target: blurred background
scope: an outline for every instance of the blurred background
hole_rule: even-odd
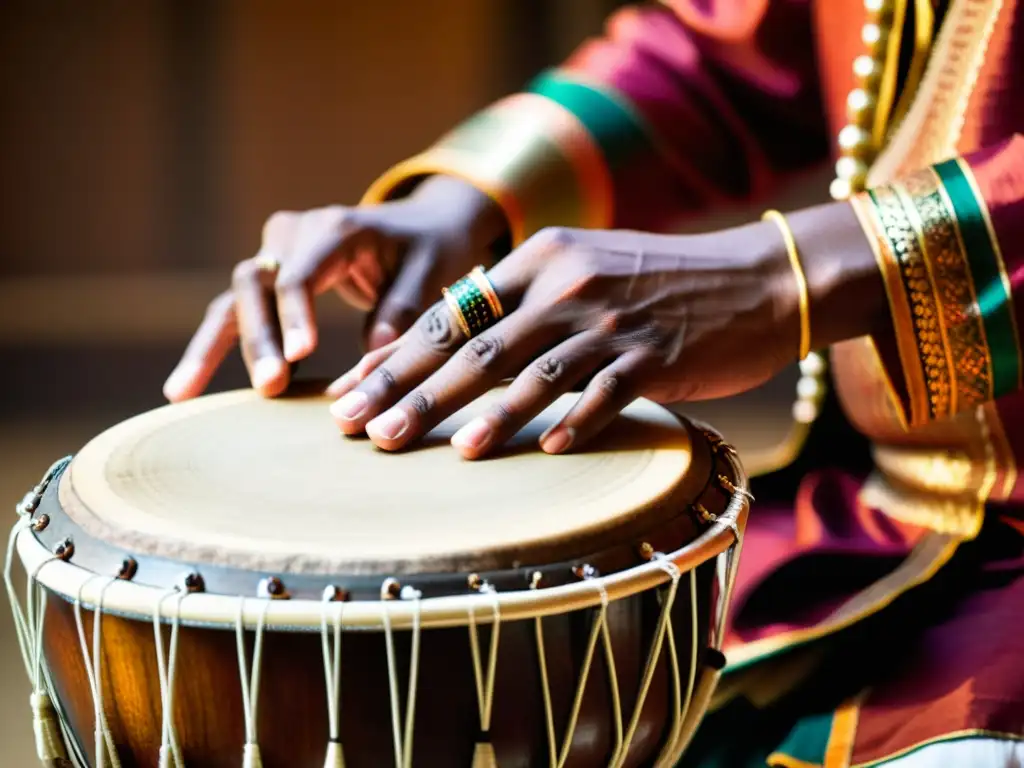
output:
[[[54,459],[74,451],[105,427],[162,402],[160,388],[210,299],[226,287],[232,264],[255,253],[263,220],[274,211],[357,201],[366,185],[387,166],[422,148],[471,112],[526,83],[534,74],[568,54],[584,37],[599,31],[616,0],[420,0],[404,3],[244,0],[99,1],[86,3],[7,0],[0,4],[0,185],[0,504],[14,504]],[[7,605],[0,615],[0,766],[33,766],[27,686],[15,650]],[[335,376],[355,361],[360,318],[333,301],[324,306],[323,348],[303,372]],[[786,422],[796,375],[768,387],[776,416]],[[218,389],[245,385],[237,354],[213,384]],[[809,180],[780,206],[822,196],[823,177]]]

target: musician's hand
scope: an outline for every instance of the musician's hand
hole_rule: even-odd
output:
[[[308,356],[318,344],[313,297],[332,289],[356,309],[373,310],[368,323],[368,349],[374,350],[397,339],[448,284],[487,258],[487,246],[500,236],[503,224],[499,210],[487,197],[468,184],[453,178],[437,176],[426,180],[410,196],[377,206],[360,208],[331,207],[299,213],[283,212],[272,215],[264,227],[259,255],[236,265],[230,288],[213,301],[183,357],[163,387],[166,397],[175,402],[199,395],[237,341],[254,387],[267,396],[279,395],[289,384],[289,364]]]
[[[541,232],[488,272],[507,316],[472,340],[465,342],[445,302],[436,303],[398,342],[369,354],[332,388],[343,397],[330,409],[344,434],[366,432],[377,447],[399,450],[503,380],[515,377],[500,405],[463,427],[451,440],[466,458],[478,458],[508,439],[556,399],[584,380],[588,381],[576,404],[560,423],[541,438],[542,449],[556,454],[585,443],[637,396],[667,402],[724,397],[762,384],[798,357],[800,327],[797,283],[778,228],[771,221],[701,236],[659,236],[631,232],[563,230]],[[868,332],[886,304],[871,249],[849,207],[830,206],[790,217],[804,256],[815,318],[813,340],[822,345]]]

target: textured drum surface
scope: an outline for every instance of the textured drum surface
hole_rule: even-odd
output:
[[[342,437],[328,412],[329,399],[313,395],[267,401],[249,392],[230,392],[152,411],[120,424],[94,439],[75,457],[61,484],[61,503],[74,522],[93,535],[132,551],[194,562],[312,572],[406,573],[426,569],[507,567],[533,546],[543,547],[546,554],[572,557],[592,537],[609,535],[671,501],[684,485],[692,453],[688,433],[671,414],[643,400],[630,405],[592,449],[565,456],[545,456],[537,446],[537,437],[571,407],[577,396],[562,397],[492,460],[464,462],[448,444],[453,432],[497,397],[493,392],[435,429],[421,445],[397,455],[380,452],[367,440]],[[682,488],[693,499],[705,479],[696,478],[697,488]]]

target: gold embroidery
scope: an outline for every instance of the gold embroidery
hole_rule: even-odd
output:
[[[859,221],[871,247],[882,278],[891,314],[898,354],[902,361],[914,361],[918,356],[912,311],[903,288],[900,266],[893,252],[876,209],[868,193],[861,193],[848,199]],[[912,404],[927,404],[927,393],[922,366],[905,364],[902,369],[906,390]],[[893,385],[887,370],[880,366],[879,374],[884,381],[887,394],[892,404],[892,408],[904,429],[908,428],[908,420],[902,399]],[[920,421],[926,420],[927,414],[920,414]]]
[[[942,193],[941,182],[933,169],[929,168],[906,177],[901,183],[921,221],[926,261],[930,269],[944,326],[955,379],[956,401],[954,411],[967,410],[991,399],[993,395],[992,363],[985,335],[976,294],[954,210]]]
[[[923,367],[928,393],[928,410],[931,420],[948,417],[951,407],[951,383],[946,351],[941,331],[937,304],[921,246],[908,216],[895,190],[889,186],[872,190],[878,214],[892,249],[900,265],[904,290],[911,306],[920,362]],[[912,410],[917,410],[912,402]]]

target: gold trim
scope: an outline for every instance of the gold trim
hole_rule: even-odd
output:
[[[771,753],[767,759],[766,764],[772,768],[823,768],[820,764],[807,762],[783,753]]]
[[[999,241],[997,237],[985,199],[981,192],[976,179],[970,166],[963,158],[957,158],[956,161],[973,193],[983,218],[992,246],[1000,278],[1007,296],[1012,298],[1013,294],[1011,282],[1009,278]],[[1022,357],[1019,331],[1015,314],[1011,312],[1010,316],[1018,358]],[[1024,388],[1024,363],[1018,367],[1018,388]],[[949,202],[950,209],[955,212],[951,202]]]
[[[822,768],[847,768],[852,758],[859,719],[860,706],[868,694],[866,690],[843,703],[834,713],[832,727],[827,744]]]
[[[969,540],[975,538],[980,531],[984,518],[984,503],[978,490],[969,490],[957,495],[930,494],[923,492],[915,483],[905,485],[892,476],[874,474],[869,477],[858,493],[858,501],[863,505],[881,510],[889,517],[904,523],[960,539]]]
[[[898,265],[875,207],[865,192],[852,197],[849,201],[865,233],[881,274],[893,321],[898,352],[901,360],[914,359],[918,354],[913,328],[913,317],[904,291]],[[904,379],[912,403],[924,403],[927,398],[925,380],[921,366],[903,366]],[[906,409],[885,367],[879,366],[895,409],[904,430],[909,429]],[[869,339],[879,359],[874,339]]]
[[[876,109],[872,132],[872,142],[875,147],[880,147],[884,142],[896,92],[902,36],[906,15],[908,0],[894,0],[891,22],[888,26],[884,54],[882,58],[882,70],[876,104]],[[881,33],[882,27],[876,24]]]
[[[908,177],[905,183],[923,219],[927,216],[925,236],[934,241],[935,251],[931,258],[938,268],[939,296],[947,315],[948,322],[954,326],[953,354],[958,386],[968,400],[961,410],[987,402],[993,395],[992,360],[966,250],[956,212],[948,193],[934,169],[930,168],[925,171]],[[973,387],[965,380],[965,375],[979,379]]]
[[[937,359],[930,365],[931,356],[922,356],[930,380],[940,380],[942,369],[951,380],[947,392],[943,386],[943,396],[934,407],[935,418],[940,418],[958,412],[958,390],[956,386],[955,364],[950,345],[949,333],[942,306],[934,265],[929,257],[925,225],[920,213],[911,197],[900,183],[894,183],[889,187],[901,204],[920,254],[920,262],[927,276],[927,286],[915,277],[911,277],[906,284],[911,300],[915,305],[915,316],[919,307],[926,313],[930,312],[925,306],[935,304],[934,320],[928,322],[928,328],[936,324],[941,342],[941,349],[933,350],[935,359],[941,357],[942,361]],[[919,270],[915,264],[911,269],[915,275]]]
[[[911,426],[921,425],[933,419],[945,418],[950,414],[951,396],[950,373],[934,293],[921,245],[917,238],[907,212],[893,188],[888,186],[873,190],[876,210],[886,236],[899,263],[903,289],[911,308],[917,352],[912,359],[903,359],[903,366],[923,365],[927,396],[927,401],[915,403],[911,398]]]
[[[915,0],[914,23],[914,51],[902,94],[890,118],[890,133],[900,125],[915,97],[922,80],[932,49],[934,29],[934,12],[931,0]]]

